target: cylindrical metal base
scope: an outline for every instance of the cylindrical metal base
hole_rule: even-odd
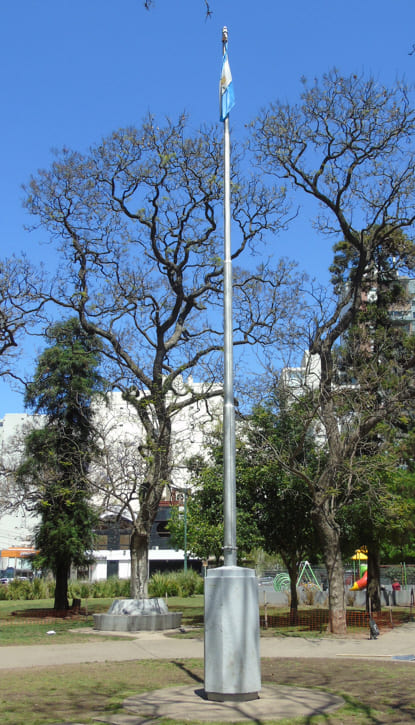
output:
[[[235,566],[225,566],[217,569],[208,570],[205,580],[205,649],[204,653],[205,675],[205,691],[207,698],[216,701],[257,699],[261,684],[260,666],[258,586],[254,570]]]

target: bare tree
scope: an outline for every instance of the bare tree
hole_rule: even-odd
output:
[[[102,338],[107,365],[106,376],[123,394],[135,411],[143,431],[143,440],[137,444],[143,475],[139,513],[136,517],[133,536],[137,568],[132,573],[134,596],[145,596],[147,576],[146,564],[149,535],[162,496],[171,479],[172,417],[184,407],[220,395],[216,382],[222,379],[222,190],[222,142],[215,129],[205,129],[191,135],[187,133],[185,117],[159,127],[150,116],[139,129],[129,128],[114,133],[84,155],[64,150],[49,170],[40,171],[27,188],[27,206],[56,245],[62,261],[55,277],[39,298],[75,312],[86,330]],[[267,262],[244,270],[235,266],[234,287],[234,338],[236,347],[264,345],[282,341],[294,332],[300,280],[293,265],[281,260],[274,269]],[[240,153],[234,148],[233,189],[234,262],[259,245],[265,234],[276,233],[286,218],[283,189],[265,189],[259,176],[242,177]],[[193,370],[206,384],[202,394],[179,381]]]
[[[134,408],[127,404],[118,394],[111,394],[103,404],[95,406],[95,425],[99,440],[99,454],[92,467],[90,479],[96,503],[105,514],[109,513],[120,519],[124,517],[131,522],[132,534],[130,541],[131,567],[132,571],[136,571],[139,565],[135,542],[135,531],[146,495],[147,483],[146,479],[147,469],[145,461],[140,453],[140,442],[145,441],[145,433]],[[189,485],[190,474],[187,463],[190,456],[201,451],[206,438],[217,425],[222,413],[222,399],[220,395],[210,400],[201,400],[177,411],[172,420],[170,475],[168,500],[174,503],[176,499],[176,492]],[[189,380],[188,385],[192,390],[202,392],[204,385]],[[132,596],[134,596],[134,579],[132,579]],[[148,569],[148,557],[144,563]]]
[[[41,271],[36,271],[31,263],[24,257],[11,256],[0,261],[0,376],[10,381],[20,388],[24,387],[26,383],[18,365],[18,355],[27,335],[41,330],[43,321],[43,303],[39,296],[39,289],[42,284],[43,276]],[[0,452],[0,510],[9,511],[22,508],[17,501],[18,495],[14,490],[12,470],[17,462],[16,453],[22,446],[19,438],[6,446],[3,440]]]
[[[316,201],[319,209],[314,224],[321,234],[332,235],[337,244],[332,267],[333,297],[327,305],[327,297],[320,297],[309,333],[310,360],[317,360],[306,423],[309,427],[318,417],[324,439],[324,460],[317,476],[307,481],[313,497],[314,515],[320,533],[329,579],[330,628],[333,632],[344,633],[346,624],[339,510],[348,503],[356,477],[356,463],[365,445],[369,446],[381,424],[392,421],[402,407],[412,401],[415,394],[414,357],[411,345],[401,348],[394,362],[393,338],[387,335],[385,324],[374,348],[370,315],[379,305],[378,291],[392,283],[399,271],[413,270],[414,254],[413,238],[415,215],[415,112],[412,105],[412,91],[399,82],[390,90],[369,79],[354,75],[345,78],[334,70],[310,86],[305,82],[300,104],[291,106],[276,102],[262,112],[253,125],[253,144],[260,168]],[[339,385],[337,347],[352,328],[360,363],[351,357],[349,384]]]
[[[19,380],[16,368],[15,360],[17,351],[25,335],[41,322],[42,302],[39,298],[38,293],[42,278],[42,273],[35,270],[33,265],[24,257],[13,256],[0,261],[0,376],[7,376]]]
[[[211,6],[211,2],[208,0],[201,0],[204,4],[205,8],[206,18],[210,17],[212,14]],[[144,0],[144,7],[148,10],[150,10],[153,5],[155,4],[155,0]]]

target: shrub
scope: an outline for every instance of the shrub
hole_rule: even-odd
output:
[[[119,579],[115,577],[108,578],[110,579],[93,582],[90,586],[89,596],[97,598],[129,598],[130,594],[130,579]]]
[[[32,587],[31,582],[27,581],[23,581],[15,579],[10,581],[7,586],[9,594],[10,594],[9,599],[18,600],[24,600],[33,599],[32,592]]]
[[[130,598],[130,580],[122,579],[112,579],[113,592],[113,596],[121,598]]]
[[[182,571],[163,573],[157,572],[150,578],[148,588],[150,597],[180,596],[185,597],[203,593],[204,585],[204,579],[192,569],[186,572]],[[70,580],[68,584],[68,597],[84,600],[88,598],[130,598],[130,579],[119,579],[115,576],[108,579],[92,582],[84,582],[76,580]],[[55,581],[51,578],[36,578],[32,581],[13,580],[6,585],[0,585],[0,600],[28,600],[54,598]]]
[[[33,595],[33,599],[45,599],[51,596],[51,590],[53,583],[44,579],[40,578],[35,578],[31,583],[32,591]]]
[[[80,598],[82,599],[86,599],[90,597],[91,595],[91,585],[87,582],[82,582],[80,586]]]
[[[316,595],[319,590],[319,586],[312,582],[308,582],[303,585],[304,597],[305,604],[310,606],[314,606],[316,598]]]
[[[204,583],[203,578],[198,575],[194,570],[188,570],[187,572],[183,571],[165,573],[157,572],[150,578],[148,588],[150,598],[151,597],[177,596],[186,597],[198,594],[203,593]]]
[[[68,583],[68,597],[71,598],[77,598],[77,599],[81,598],[80,592],[81,590],[81,583],[75,580],[70,580]]]
[[[198,575],[196,571],[192,570],[177,572],[177,578],[182,592],[181,596],[188,597],[198,593],[203,593],[203,588],[204,582],[202,577]]]
[[[7,584],[0,584],[0,600],[7,600],[11,598],[9,595],[8,586]]]
[[[159,572],[155,572],[150,579],[148,584],[148,588],[149,596],[157,598],[160,597],[164,597],[167,591],[167,580],[166,575]]]

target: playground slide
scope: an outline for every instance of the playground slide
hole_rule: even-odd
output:
[[[350,591],[359,590],[361,590],[367,587],[367,570],[366,570],[363,575],[360,579],[356,581],[350,589]]]

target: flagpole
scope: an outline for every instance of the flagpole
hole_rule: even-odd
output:
[[[254,570],[237,566],[236,529],[235,433],[235,419],[233,385],[233,345],[230,183],[230,148],[229,113],[235,103],[232,80],[227,53],[227,30],[225,26],[222,33],[223,52],[220,88],[220,119],[224,124],[224,292],[224,404],[223,409],[224,483],[224,567],[210,568],[206,573],[204,595],[204,669],[205,695],[207,699],[219,701],[241,701],[257,699],[261,688],[259,632],[258,586]]]
[[[224,120],[224,252],[224,397],[223,420],[224,452],[224,566],[236,566],[237,562],[236,531],[236,487],[235,464],[235,419],[233,381],[233,330],[232,295],[231,223],[230,202],[230,140],[229,113]],[[223,55],[225,55],[228,37],[227,27],[224,27],[222,33]]]

